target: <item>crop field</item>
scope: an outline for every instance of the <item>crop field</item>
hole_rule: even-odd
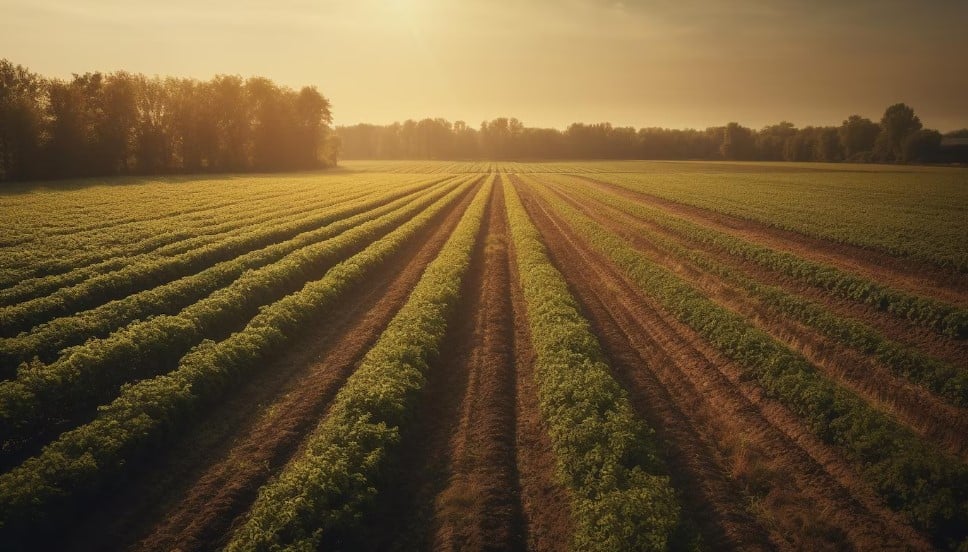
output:
[[[619,161],[540,163],[494,162],[349,161],[330,171],[282,174],[83,180],[12,186],[0,192],[0,547],[5,550],[896,550],[958,549],[968,536],[968,169],[832,164]]]

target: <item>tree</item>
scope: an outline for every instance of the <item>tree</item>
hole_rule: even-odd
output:
[[[731,160],[749,160],[753,158],[754,148],[754,144],[753,133],[751,129],[742,126],[735,122],[729,122],[725,128],[723,134],[723,139],[720,149],[721,154],[724,159]]]
[[[825,162],[835,162],[841,160],[841,153],[842,149],[837,128],[830,127],[821,129],[818,131],[816,142],[814,146],[815,152],[814,158],[818,161]]]
[[[793,123],[787,121],[783,121],[778,124],[764,127],[761,131],[757,133],[755,140],[756,159],[776,161],[782,160],[784,155],[784,147],[787,140],[796,135],[797,130]]]
[[[922,124],[912,108],[903,103],[899,103],[889,106],[886,110],[881,120],[881,125],[883,136],[882,146],[883,150],[882,154],[886,154],[886,160],[890,161],[903,159],[903,146],[908,136],[922,128]]]
[[[880,125],[859,115],[852,115],[844,120],[838,132],[843,149],[844,160],[856,160],[860,157],[873,151],[876,140],[881,130]]]
[[[938,131],[921,129],[910,134],[905,139],[902,150],[901,160],[906,163],[917,162],[928,162],[936,160],[939,152],[942,136]]]
[[[46,86],[46,82],[42,78],[19,65],[14,66],[9,60],[0,59],[0,180],[20,180],[37,176],[41,169],[40,153],[43,122],[42,93]]]

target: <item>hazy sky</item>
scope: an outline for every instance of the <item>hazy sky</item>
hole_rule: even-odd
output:
[[[154,74],[208,78],[217,73],[257,74],[294,87],[313,83],[333,102],[336,123],[375,122],[439,116],[472,124],[501,115],[516,116],[530,126],[565,126],[572,121],[609,121],[620,125],[704,128],[734,120],[755,127],[785,119],[798,124],[836,124],[853,112],[878,119],[887,105],[901,100],[912,105],[927,126],[947,130],[968,126],[968,1],[831,0],[628,0],[621,2],[602,0],[288,0],[0,0],[0,55],[46,75],[68,77],[72,72],[125,70]]]

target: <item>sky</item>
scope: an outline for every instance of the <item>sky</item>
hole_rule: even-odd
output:
[[[877,120],[889,104],[903,101],[913,107],[926,126],[944,131],[968,126],[968,0],[623,0],[275,0],[0,0],[0,56],[47,76],[66,77],[75,72],[125,70],[153,75],[209,78],[216,74],[262,75],[289,86],[315,85],[332,102],[336,124],[385,123],[411,118],[440,117],[476,124],[500,116],[516,116],[528,126],[564,128],[572,122],[611,122],[617,126],[703,128],[733,121],[757,128],[786,119],[800,126],[837,124],[854,112]]]

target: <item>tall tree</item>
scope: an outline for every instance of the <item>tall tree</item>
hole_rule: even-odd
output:
[[[751,129],[742,126],[735,122],[731,122],[724,128],[720,151],[723,158],[729,160],[748,160],[753,158],[754,148],[754,142],[753,133]]]
[[[844,158],[849,161],[856,160],[860,156],[872,152],[876,141],[881,130],[881,126],[867,118],[855,114],[844,120],[838,131],[843,150]]]
[[[40,157],[41,139],[43,128],[43,94],[46,84],[42,78],[19,65],[14,65],[6,59],[0,59],[0,180],[17,180],[37,176],[41,168]]]
[[[881,120],[881,125],[883,136],[883,145],[886,149],[885,153],[889,156],[886,160],[890,161],[903,159],[903,145],[908,136],[922,128],[922,124],[911,107],[903,103],[899,103],[889,106],[886,110]]]

